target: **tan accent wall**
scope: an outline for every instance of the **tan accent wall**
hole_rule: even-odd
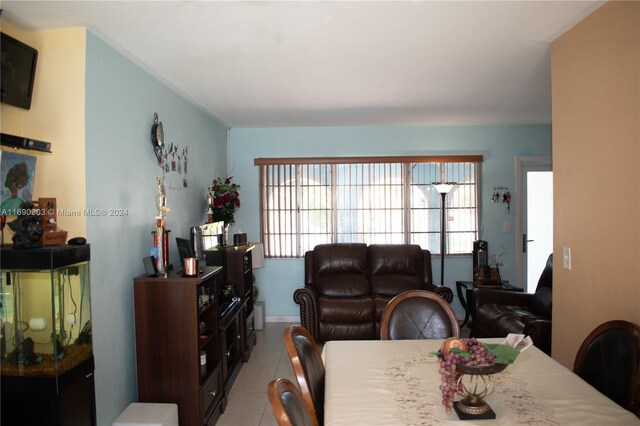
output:
[[[37,157],[33,198],[44,197],[56,197],[58,209],[64,209],[74,212],[82,212],[86,207],[85,148],[85,79],[86,33],[84,28],[65,29],[29,32],[21,30],[3,20],[1,27],[2,31],[38,50],[35,83],[31,109],[27,110],[0,104],[1,121],[0,125],[2,132],[31,138],[52,143],[52,154],[38,153],[34,151],[19,151]],[[59,227],[69,232],[67,237],[86,236],[86,218],[81,214],[77,216],[58,216]],[[9,236],[5,235],[6,242],[10,242]]]
[[[598,325],[608,320],[623,319],[640,324],[640,2],[608,2],[553,42],[551,47],[552,69],[552,96],[554,188],[554,254],[553,357],[571,369],[578,348],[588,333]],[[562,265],[562,247],[571,247],[572,269],[567,271]]]

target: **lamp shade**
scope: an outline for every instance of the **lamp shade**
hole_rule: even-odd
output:
[[[253,243],[255,247],[254,248],[252,252],[252,268],[254,269],[263,268],[264,266],[264,250],[263,243]]]
[[[442,194],[444,193],[445,194],[450,192],[456,184],[457,183],[451,182],[434,182],[432,184],[437,191]]]

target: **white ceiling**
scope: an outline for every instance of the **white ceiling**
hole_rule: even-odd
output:
[[[601,5],[602,1],[308,1],[286,2],[264,1],[2,1],[3,18],[24,30],[85,26],[151,73],[230,127],[317,126],[419,124],[534,124],[551,122],[550,42]]]

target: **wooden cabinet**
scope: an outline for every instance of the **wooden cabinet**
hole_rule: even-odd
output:
[[[241,316],[240,307],[239,303],[236,307],[221,319],[219,327],[221,339],[222,353],[222,375],[225,393],[228,394],[239,372],[242,365],[242,347]],[[226,399],[224,403],[226,407]]]
[[[143,276],[134,278],[135,318],[138,397],[139,402],[163,402],[178,404],[180,426],[213,425],[223,410],[226,398],[223,379],[227,366],[222,352],[226,339],[226,332],[219,317],[217,295],[222,282],[222,272],[220,267],[207,267],[200,276],[189,278],[170,272],[167,278],[151,278]]]
[[[241,314],[239,319],[242,323],[240,326],[241,355],[244,362],[248,362],[252,350],[256,343],[256,337],[254,321],[254,299],[253,284],[252,255],[253,245],[233,247],[224,249],[223,254],[224,261],[223,266],[225,284],[230,284],[234,286],[236,294],[241,297]]]
[[[238,321],[239,335],[240,344],[239,348],[242,359],[245,363],[249,360],[251,352],[256,343],[253,280],[252,259],[252,252],[255,246],[251,244],[226,247],[219,249],[205,251],[206,261],[207,265],[212,265],[223,266],[223,270],[224,284],[233,287],[235,295],[240,298],[240,309]]]

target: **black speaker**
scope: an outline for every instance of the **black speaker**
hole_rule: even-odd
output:
[[[480,270],[488,266],[488,245],[487,241],[481,240],[477,240],[473,242],[473,266],[474,282],[481,273]]]

